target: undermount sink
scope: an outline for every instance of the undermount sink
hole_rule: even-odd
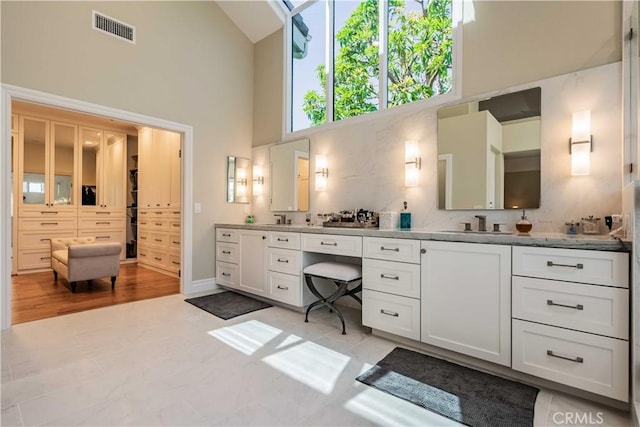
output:
[[[499,231],[482,231],[466,230],[468,231],[462,230],[444,230],[439,232],[450,233],[469,234],[490,235],[511,235],[515,234],[513,232]]]

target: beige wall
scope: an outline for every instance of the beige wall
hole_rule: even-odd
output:
[[[622,7],[620,1],[500,1],[476,0],[471,2],[465,2],[465,22],[463,26],[462,97],[467,97],[622,60],[621,35]],[[255,46],[256,62],[254,128],[254,146],[279,141],[282,137],[282,80],[283,66],[281,58],[283,46],[283,32],[279,31]]]
[[[227,154],[250,158],[252,135],[253,75],[253,46],[214,2],[25,2],[1,1],[2,82],[190,125],[194,128],[193,171],[194,201],[202,203],[202,214],[193,216],[193,280],[214,278],[214,239],[212,226],[216,222],[230,222],[242,217],[242,206],[225,203],[225,167]],[[92,8],[137,28],[137,45],[126,43],[91,29],[91,14]]]

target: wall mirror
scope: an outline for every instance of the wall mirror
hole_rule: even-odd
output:
[[[232,156],[227,156],[227,202],[234,203],[249,203],[251,194],[250,184],[251,182],[251,162],[249,159]]]
[[[270,149],[270,211],[309,211],[309,159],[310,145],[309,138],[273,145]]]
[[[540,162],[541,88],[534,88],[443,108],[438,111],[438,209],[462,210],[469,209],[523,209],[540,208]]]

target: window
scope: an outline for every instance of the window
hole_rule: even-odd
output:
[[[458,0],[301,0],[293,2],[283,0],[289,12],[287,22],[287,131],[291,132],[445,94],[454,88],[454,7],[458,8]]]

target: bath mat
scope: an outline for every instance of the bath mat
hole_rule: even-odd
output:
[[[266,308],[272,307],[272,305],[235,292],[225,291],[226,292],[217,293],[205,296],[187,299],[185,301],[222,319],[227,320],[245,314]]]
[[[530,386],[482,372],[402,348],[397,347],[375,366],[358,377],[358,381],[403,399],[465,425],[476,427],[498,427],[533,426],[534,407],[538,389]]]

